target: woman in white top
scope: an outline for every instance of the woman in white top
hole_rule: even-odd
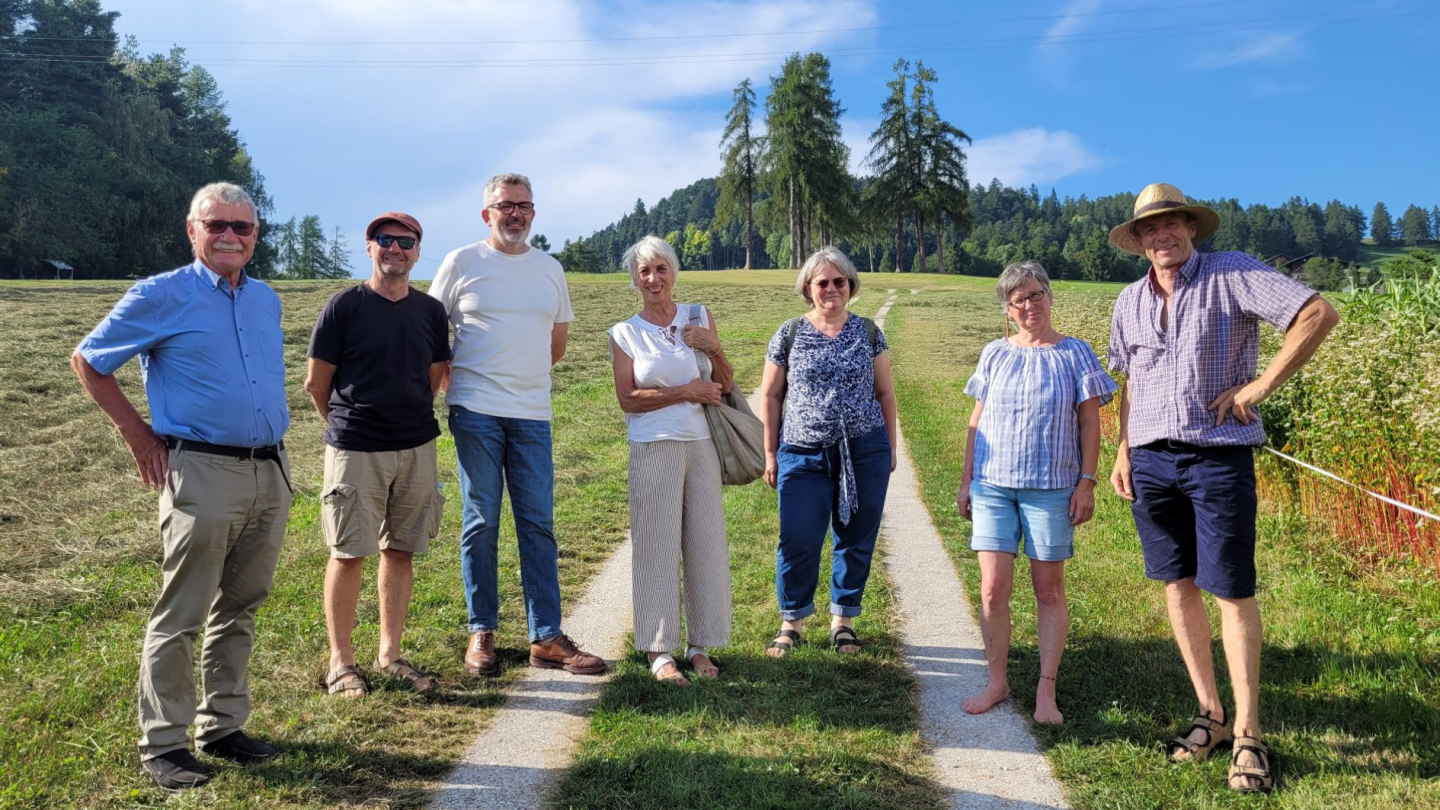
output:
[[[632,578],[635,646],[647,652],[657,680],[682,686],[688,684],[670,653],[681,641],[681,570],[684,578],[686,657],[699,677],[716,678],[719,670],[705,648],[728,644],[731,625],[731,590],[720,464],[703,411],[703,404],[719,404],[722,393],[733,387],[733,369],[721,348],[713,320],[703,306],[678,304],[671,298],[679,262],[670,244],[648,235],[627,250],[622,261],[642,299],[642,311],[608,330],[617,397],[627,422],[630,452],[628,484],[633,555]],[[713,381],[700,380],[695,353],[704,352],[711,360]],[[702,326],[690,325],[692,307],[700,309]]]

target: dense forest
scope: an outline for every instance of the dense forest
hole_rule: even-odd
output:
[[[250,271],[261,277],[349,276],[344,234],[326,231],[315,215],[280,223],[267,223],[274,209],[261,175],[227,114],[220,87],[208,70],[188,63],[182,48],[142,57],[133,38],[120,44],[113,26],[118,13],[103,11],[98,0],[0,0],[0,277],[55,277],[55,261],[71,266],[75,278],[110,278],[149,274],[186,263],[192,255],[182,224],[191,194],[205,183],[223,180],[243,185],[257,202],[263,228]]]

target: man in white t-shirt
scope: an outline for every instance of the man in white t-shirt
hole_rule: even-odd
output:
[[[551,435],[550,369],[564,354],[572,311],[562,267],[553,257],[526,244],[535,210],[530,179],[513,173],[494,176],[485,186],[483,219],[491,231],[487,239],[452,251],[442,262],[429,292],[444,305],[454,332],[453,359],[446,392],[450,429],[455,441],[463,503],[461,558],[471,637],[465,657],[466,668],[476,675],[498,674],[494,635],[498,620],[497,550],[502,486],[508,486],[519,548],[521,583],[528,616],[531,666],[597,676],[607,669],[602,658],[586,653],[562,632],[556,541],[553,532],[553,465]]]

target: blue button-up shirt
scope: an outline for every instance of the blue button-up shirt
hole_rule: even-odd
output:
[[[231,446],[256,447],[278,443],[288,428],[289,416],[284,385],[283,335],[280,324],[281,302],[273,289],[244,275],[237,289],[198,260],[188,266],[145,279],[134,285],[105,318],[77,347],[80,353],[98,373],[110,375],[138,354],[154,429],[159,435]]]

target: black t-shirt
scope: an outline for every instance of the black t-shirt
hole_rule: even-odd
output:
[[[324,442],[338,449],[367,452],[403,450],[419,446],[438,437],[440,432],[434,413],[429,371],[432,364],[450,360],[448,320],[441,302],[412,288],[404,299],[392,302],[362,284],[335,294],[326,304],[313,329],[308,356],[335,365]]]

